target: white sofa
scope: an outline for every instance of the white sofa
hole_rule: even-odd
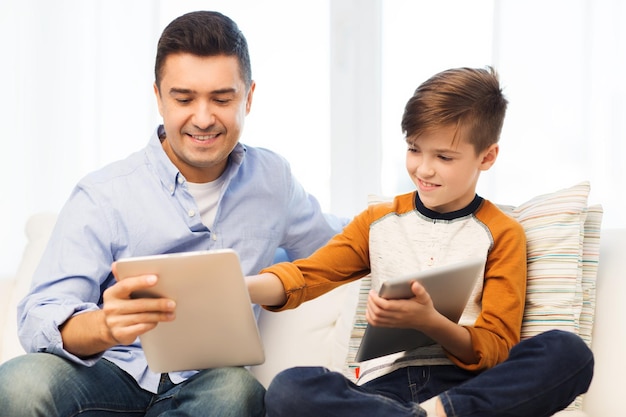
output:
[[[358,283],[352,283],[305,304],[296,310],[278,313],[262,312],[260,326],[265,345],[267,359],[263,365],[253,367],[252,371],[266,387],[275,374],[285,368],[298,365],[321,365],[341,371],[347,350],[346,339],[349,335],[358,292]],[[595,374],[590,390],[583,398],[583,410],[574,410],[558,413],[559,417],[619,417],[623,412],[620,398],[621,390],[619,382],[626,372],[626,362],[622,359],[626,348],[626,326],[618,320],[626,318],[626,304],[623,299],[626,294],[626,282],[621,275],[626,269],[626,257],[623,252],[626,245],[626,229],[606,229],[601,232],[600,262],[596,288],[596,311],[592,346],[596,361]],[[54,213],[38,213],[30,218],[25,229],[28,240],[21,263],[15,277],[0,280],[0,332],[2,336],[0,350],[0,363],[22,353],[16,334],[15,305],[27,290],[32,273],[46,244],[55,220]]]

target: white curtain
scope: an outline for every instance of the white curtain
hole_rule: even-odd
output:
[[[479,193],[499,203],[519,204],[536,195],[554,191],[588,179],[591,183],[590,203],[601,203],[604,207],[603,227],[625,226],[626,200],[626,173],[623,160],[626,144],[626,2],[615,0],[440,1],[436,2],[397,0],[382,2],[387,25],[385,45],[402,45],[399,52],[383,62],[387,70],[382,80],[389,82],[382,95],[390,112],[383,111],[383,139],[387,148],[396,147],[384,157],[384,192],[390,194],[411,188],[403,167],[402,139],[399,126],[402,106],[417,85],[435,72],[452,66],[471,65],[493,65],[499,70],[503,86],[510,103],[502,135],[500,156],[494,167],[483,175],[479,183]],[[400,84],[403,91],[394,90]]]
[[[0,168],[5,189],[0,206],[0,278],[15,273],[25,242],[23,227],[28,216],[41,210],[58,211],[76,182],[87,173],[144,146],[159,120],[152,91],[155,44],[162,29],[171,19],[189,10],[217,9],[234,18],[248,37],[257,89],[243,142],[277,150],[289,159],[296,174],[326,209],[345,215],[358,211],[365,205],[367,193],[393,194],[410,189],[404,169],[404,146],[399,126],[403,106],[415,87],[433,73],[452,66],[497,66],[510,103],[498,162],[481,180],[479,193],[497,202],[516,204],[538,194],[590,179],[592,187],[591,201],[605,206],[604,226],[626,226],[625,173],[621,159],[626,145],[626,28],[626,2],[619,0],[528,0],[521,2],[489,0],[339,0],[317,1],[266,0],[169,0],[3,0],[0,4],[0,40],[2,48],[0,118],[3,135]],[[349,194],[348,202],[336,197]]]
[[[327,209],[329,205],[330,160],[329,155],[329,29],[328,4],[324,2],[293,2],[289,0],[213,0],[209,1],[133,0],[1,0],[0,5],[0,40],[3,54],[0,76],[4,86],[0,102],[0,120],[3,133],[0,169],[6,186],[0,206],[0,278],[14,274],[25,244],[24,225],[29,216],[38,211],[59,211],[78,179],[86,174],[143,147],[160,119],[152,89],[156,43],[163,28],[174,18],[188,11],[204,9],[219,10],[235,20],[248,39],[256,88],[252,110],[246,121],[243,142],[275,149],[291,161],[294,172]]]

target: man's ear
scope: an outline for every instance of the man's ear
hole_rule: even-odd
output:
[[[481,160],[480,169],[485,171],[491,168],[491,167],[495,162],[497,158],[499,151],[499,145],[496,143],[490,146],[485,150],[481,154],[480,158],[483,160]]]
[[[153,88],[154,92],[157,102],[158,110],[160,115],[163,116],[162,102],[160,92],[156,82],[153,84]]]
[[[253,79],[251,83],[246,99],[246,115],[249,114],[251,108],[253,95],[255,90],[256,84]]]

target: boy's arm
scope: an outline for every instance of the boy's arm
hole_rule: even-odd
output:
[[[275,275],[271,273],[263,273],[258,275],[248,276],[245,278],[252,303],[261,305],[278,307],[284,305],[287,300],[284,287],[281,280]]]
[[[370,272],[368,239],[369,233],[370,215],[367,210],[358,215],[325,245],[320,248],[307,258],[298,259],[292,262],[280,262],[262,270],[259,275],[247,276],[246,280],[251,298],[253,302],[273,311],[278,311],[295,308],[304,302],[315,298],[339,286],[355,280],[364,276]]]

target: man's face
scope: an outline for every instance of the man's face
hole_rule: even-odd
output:
[[[160,89],[155,84],[154,88],[159,110],[163,120],[166,138],[163,142],[163,147],[168,156],[188,181],[198,183],[208,182],[217,179],[225,170],[229,154],[238,142],[243,129],[245,118],[250,110],[255,85],[252,83],[250,90],[246,92],[245,83],[241,78],[237,58],[232,56],[218,56],[202,57],[186,53],[168,55],[163,66]]]
[[[498,145],[494,144],[477,155],[473,146],[465,140],[458,140],[453,144],[455,129],[454,125],[431,132],[427,132],[414,140],[407,140],[408,148],[406,159],[406,167],[409,175],[416,186],[419,196],[425,207],[440,213],[446,213],[462,209],[472,201],[475,195],[476,185],[481,171],[489,169],[494,163],[498,153]]]

